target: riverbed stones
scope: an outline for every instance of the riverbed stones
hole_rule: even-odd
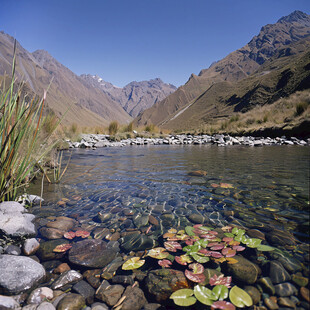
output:
[[[44,279],[45,275],[45,270],[42,265],[32,259],[28,257],[9,255],[0,255],[0,290],[10,294],[17,294],[27,290],[33,287],[39,283]]]
[[[258,282],[262,287],[264,291],[265,292],[271,295],[274,295],[275,293],[275,288],[270,278],[268,277],[263,277],[259,279]]]
[[[10,201],[0,203],[0,231],[3,231],[7,235],[12,237],[35,236],[36,232],[33,222],[36,217],[32,214],[27,213],[27,211],[22,205],[17,202]]]
[[[124,287],[123,286],[118,284],[114,285],[109,285],[106,280],[104,284],[105,285],[100,285],[96,292],[96,298],[100,299],[101,300],[110,306],[114,306],[118,301],[121,297],[124,291]]]
[[[271,261],[269,266],[270,270],[269,274],[271,279],[274,284],[277,284],[289,281],[290,279],[291,281],[291,277],[280,262],[278,261]]]
[[[298,291],[296,287],[292,284],[288,282],[284,282],[286,283],[283,283],[275,285],[275,289],[276,295],[281,297],[285,297],[293,295],[296,295]]]
[[[85,298],[82,296],[78,294],[75,294],[72,293],[68,294],[61,299],[57,306],[57,310],[79,310],[84,308],[85,306]]]
[[[37,254],[41,261],[45,261],[50,260],[61,258],[63,255],[64,257],[64,253],[57,253],[52,251],[57,247],[55,246],[57,246],[61,244],[68,244],[69,242],[68,240],[62,239],[55,239],[57,240],[52,240],[40,243],[40,247],[37,252],[36,254]]]
[[[253,301],[253,304],[256,305],[261,299],[261,294],[260,292],[256,287],[252,286],[245,286],[244,289],[251,297]]]
[[[63,237],[64,233],[65,232],[55,228],[42,227],[39,231],[42,236],[46,239],[52,240],[55,239],[59,239]]]
[[[308,288],[303,287],[301,288],[300,289],[300,294],[304,300],[306,300],[309,304],[310,302],[310,292]]]
[[[61,289],[68,284],[73,284],[83,279],[83,276],[77,271],[73,270],[69,270],[61,274],[58,279],[54,282],[53,283],[51,287],[55,290],[56,289]]]
[[[73,291],[81,295],[85,298],[86,302],[88,305],[92,304],[94,300],[95,290],[92,286],[87,283],[86,281],[82,280],[75,284],[72,288]]]
[[[87,240],[83,240],[78,242],[73,245],[69,252],[69,261],[74,264],[91,268],[103,268],[113,260],[116,256],[118,252],[116,248],[110,247],[108,246],[107,242],[97,239],[89,239]]]
[[[234,264],[229,264],[227,265],[228,273],[232,276],[233,280],[241,281],[242,282],[246,284],[253,284],[257,281],[258,276],[261,272],[260,268],[255,264],[240,255],[238,255],[234,257],[238,262]]]
[[[302,266],[300,262],[296,259],[291,257],[287,257],[281,256],[278,260],[284,267],[289,273],[294,273],[302,270]]]
[[[142,251],[147,249],[151,249],[155,244],[155,241],[151,238],[143,234],[138,233],[140,232],[136,232],[129,235],[124,236],[121,240],[121,248],[125,251],[127,252],[132,251]]]
[[[27,303],[30,304],[40,304],[45,300],[49,300],[53,299],[54,295],[53,290],[47,287],[41,287],[32,291],[27,300]]]
[[[55,221],[48,222],[46,225],[46,227],[52,228],[56,228],[57,229],[65,232],[70,230],[74,225],[75,224],[75,220],[68,217],[62,216],[55,218]]]
[[[18,302],[12,297],[0,295],[0,309],[6,310],[9,309],[20,309],[20,306]]]
[[[83,273],[83,276],[92,287],[96,289],[100,286],[101,281],[100,278],[100,274],[102,270],[100,269],[90,269],[92,270],[88,270]]]
[[[170,269],[159,269],[150,271],[146,279],[146,285],[149,293],[155,296],[156,300],[159,302],[167,300],[173,292],[183,288],[189,288],[189,284],[183,272],[178,270]]]
[[[147,302],[145,296],[143,292],[140,288],[136,287],[127,286],[127,287],[123,295],[123,296],[127,296],[126,297],[122,304],[122,310],[140,310]]]
[[[26,239],[23,245],[22,250],[23,248],[23,253],[28,256],[34,255],[39,248],[40,246],[40,244],[36,238],[29,238],[31,239]]]
[[[196,213],[193,213],[189,214],[188,218],[192,223],[196,224],[200,224],[204,223],[205,219],[204,216],[200,215],[202,214]]]

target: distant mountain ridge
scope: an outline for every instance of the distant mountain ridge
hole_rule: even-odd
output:
[[[252,38],[250,42],[243,47],[231,53],[221,60],[214,63],[207,69],[202,69],[198,75],[192,74],[186,84],[178,88],[175,92],[142,113],[134,120],[137,125],[145,125],[150,123],[167,128],[172,120],[174,124],[171,128],[181,127],[184,122],[184,114],[178,126],[176,126],[177,119],[177,115],[190,106],[211,87],[219,83],[227,82],[230,83],[236,83],[234,87],[238,87],[238,82],[248,77],[260,68],[260,66],[270,59],[280,51],[288,56],[295,53],[290,47],[293,43],[303,39],[310,39],[310,16],[300,11],[295,11],[289,15],[281,18],[274,24],[269,24],[261,28],[260,33]],[[191,122],[195,123],[194,118]],[[220,90],[217,96],[220,96]]]
[[[83,74],[80,77],[88,84],[101,90],[113,100],[121,104],[121,105],[130,116],[135,117],[139,115],[139,113],[150,107],[157,102],[162,100],[172,93],[177,89],[174,85],[164,83],[160,78],[152,79],[148,81],[142,81],[138,82],[134,81],[128,84],[122,88],[117,87],[110,83],[105,81],[97,75]]]

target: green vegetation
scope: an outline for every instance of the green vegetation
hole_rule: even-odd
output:
[[[114,135],[118,132],[119,128],[119,123],[117,121],[113,121],[109,124],[108,131],[110,135]]]
[[[42,117],[45,97],[41,100],[34,98],[28,103],[28,98],[22,96],[22,92],[23,84],[16,85],[15,78],[15,54],[12,69],[12,79],[10,85],[6,88],[4,84],[0,94],[0,173],[0,201],[9,200],[13,200],[16,198],[17,190],[29,181],[30,176],[33,172],[36,164],[47,153],[48,149],[43,143],[37,144],[39,135],[42,128],[41,124],[43,119]],[[51,131],[50,120],[46,119],[44,123],[49,132]]]
[[[307,109],[309,105],[309,102],[300,102],[296,104],[296,109],[295,116],[299,116],[303,114]]]

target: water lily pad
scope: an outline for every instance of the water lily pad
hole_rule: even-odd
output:
[[[164,234],[163,237],[164,238],[174,238],[175,237],[175,233],[170,233],[168,232]]]
[[[236,236],[232,233],[231,233],[227,232],[229,233],[224,233],[225,236],[230,238],[234,238]]]
[[[179,306],[190,306],[196,303],[197,300],[194,296],[193,298],[194,292],[192,289],[180,289],[173,293],[170,297],[170,299],[173,299],[174,303]]]
[[[235,259],[230,257],[227,257],[226,260],[228,264],[234,264],[238,263],[238,260]]]
[[[231,232],[235,235],[244,235],[245,234],[245,230],[237,228],[238,227],[234,227]]]
[[[276,248],[266,245],[264,245],[260,244],[257,248],[257,250],[262,251],[274,251],[275,249]]]
[[[228,243],[234,240],[233,237],[225,237],[221,240],[223,241],[227,243]]]
[[[228,288],[224,285],[216,285],[212,290],[212,292],[215,298],[215,300],[222,300],[227,298],[228,296],[228,292],[229,292]]]
[[[225,287],[230,288],[230,283],[231,285],[232,278],[231,276],[225,277],[223,274],[218,276],[215,274],[210,278],[209,283],[211,286],[222,285],[227,286]]]
[[[204,272],[204,268],[202,264],[198,263],[193,263],[188,266],[191,270],[192,269],[194,274],[200,274]]]
[[[206,239],[201,239],[197,241],[196,240],[195,244],[198,244],[200,247],[205,248],[208,246],[209,241]]]
[[[81,230],[75,232],[76,237],[86,238],[90,236],[90,232]]]
[[[186,231],[187,235],[191,236],[195,236],[194,229],[194,227],[190,226],[186,226],[185,229],[185,233]]]
[[[222,244],[217,244],[213,246],[210,248],[210,249],[214,251],[222,250],[224,247],[224,245]]]
[[[170,228],[168,231],[168,233],[176,234],[177,232],[178,231],[174,228]]]
[[[236,250],[229,248],[225,248],[222,250],[222,254],[226,256],[224,257],[234,257],[236,254]]]
[[[202,273],[196,274],[187,269],[186,271],[185,269],[185,275],[190,281],[198,283],[204,282],[206,278],[204,274]]]
[[[72,245],[68,244],[61,244],[57,246],[53,249],[53,252],[61,253],[65,252],[71,248],[72,248]]]
[[[201,248],[201,246],[199,244],[195,243],[194,245],[185,246],[183,249],[183,251],[188,252],[192,253],[191,252],[197,253],[195,252],[198,252]]]
[[[197,284],[194,288],[194,294],[197,299],[203,304],[206,305],[211,306],[216,299],[215,299],[213,294],[211,290],[205,287],[198,285]]]
[[[189,255],[185,254],[180,256],[175,256],[175,261],[180,264],[183,265],[187,265],[188,263],[192,263],[193,261]]]
[[[75,232],[71,231],[64,233],[64,238],[71,240],[75,238],[76,236]]]
[[[163,259],[167,258],[170,254],[165,250],[167,249],[160,247],[156,247],[158,248],[154,248],[150,250],[149,249],[147,256],[149,256],[156,259]]]
[[[233,248],[233,250],[235,250],[239,252],[245,250],[245,247],[239,245],[235,245],[231,248]]]
[[[249,247],[252,248],[256,248],[260,245],[261,245],[262,240],[257,238],[246,238],[248,239],[241,241]]]
[[[228,183],[220,183],[220,187],[223,188],[227,189],[231,188],[235,188],[234,187],[232,184]]]
[[[168,242],[164,242],[164,246],[168,251],[173,252],[177,252],[177,250],[182,250],[182,247],[178,242],[174,241],[170,241]]]
[[[145,262],[145,260],[141,260],[140,257],[133,257],[129,259],[122,265],[122,269],[125,270],[131,270],[140,268]]]
[[[197,252],[199,253],[190,253],[190,256],[196,261],[202,264],[205,263],[207,263],[210,259],[209,257],[204,255],[204,254]]]
[[[160,260],[159,259],[158,264],[163,267],[168,268],[172,265],[172,262],[171,261],[167,259],[162,259],[164,260]]]
[[[253,305],[253,303],[252,299],[249,294],[237,286],[235,286],[230,290],[229,295],[230,301],[237,307],[241,308],[245,307],[249,307]]]
[[[229,302],[225,301],[217,301],[215,302],[211,305],[211,309],[213,310],[217,309],[226,310],[234,310],[236,309],[234,305]]]

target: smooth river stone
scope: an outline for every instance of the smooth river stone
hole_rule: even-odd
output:
[[[17,294],[27,290],[33,287],[41,282],[45,277],[46,273],[44,267],[40,264],[32,259],[28,257],[11,255],[0,255],[0,291],[1,289],[5,292],[11,294]]]
[[[291,280],[291,277],[280,262],[278,261],[271,261],[270,264],[270,270],[269,274],[271,279],[274,284],[277,284],[289,281]]]
[[[57,310],[79,310],[84,308],[85,306],[85,298],[82,296],[78,294],[72,294],[70,293],[61,299],[57,306]]]
[[[123,295],[124,296],[126,296],[126,298],[122,304],[122,310],[140,310],[147,302],[147,301],[142,290],[140,288],[136,287],[127,286],[127,287]]]
[[[135,233],[133,233],[122,238],[121,248],[127,252],[132,251],[142,251],[147,249],[151,249],[155,244],[154,240],[143,234]]]
[[[49,222],[45,225],[50,228],[55,228],[65,232],[70,230],[74,225],[75,224],[75,220],[72,219],[67,217],[61,216],[62,217],[57,217],[55,221],[53,221]]]
[[[152,270],[148,275],[146,279],[146,285],[149,293],[155,296],[156,300],[159,302],[164,301],[168,299],[172,293],[180,289],[189,288],[190,286],[183,272],[178,270],[168,269],[159,269],[155,270]]]
[[[80,241],[73,245],[69,252],[69,261],[74,264],[81,266],[84,266],[92,268],[103,268],[113,260],[116,256],[118,252],[115,248],[110,248],[107,243],[101,240],[97,239],[90,239],[86,240]]]
[[[23,253],[28,256],[33,255],[34,255],[39,248],[40,246],[40,244],[36,238],[29,238],[31,239],[26,239],[23,245]]]
[[[227,269],[228,269],[228,273],[232,276],[233,280],[237,280],[247,284],[253,284],[256,282],[258,275],[262,273],[261,272],[260,268],[255,264],[248,260],[242,256],[239,255],[234,257],[238,262],[234,264],[228,264]]]
[[[58,230],[60,229],[45,227],[43,227],[39,230],[41,235],[45,238],[51,240],[55,239],[59,239],[63,237],[64,233],[64,231]]]
[[[133,221],[136,227],[139,229],[139,228],[147,225],[149,221],[149,216],[147,214],[141,215],[142,214],[138,214],[133,217]]]
[[[83,276],[78,272],[74,270],[70,270],[61,274],[57,280],[53,282],[52,286],[51,286],[53,290],[60,289],[68,284],[73,284],[83,279]]]
[[[285,297],[293,295],[296,295],[298,291],[296,287],[292,284],[288,282],[284,283],[283,283],[275,285],[275,289],[276,295],[277,295],[281,297]]]
[[[61,244],[68,244],[69,242],[68,240],[62,239],[55,239],[57,240],[52,240],[40,243],[40,247],[36,253],[42,262],[43,261],[57,259],[62,257],[63,255],[64,257],[64,253],[57,253],[52,251],[57,247],[55,246],[57,246]]]

